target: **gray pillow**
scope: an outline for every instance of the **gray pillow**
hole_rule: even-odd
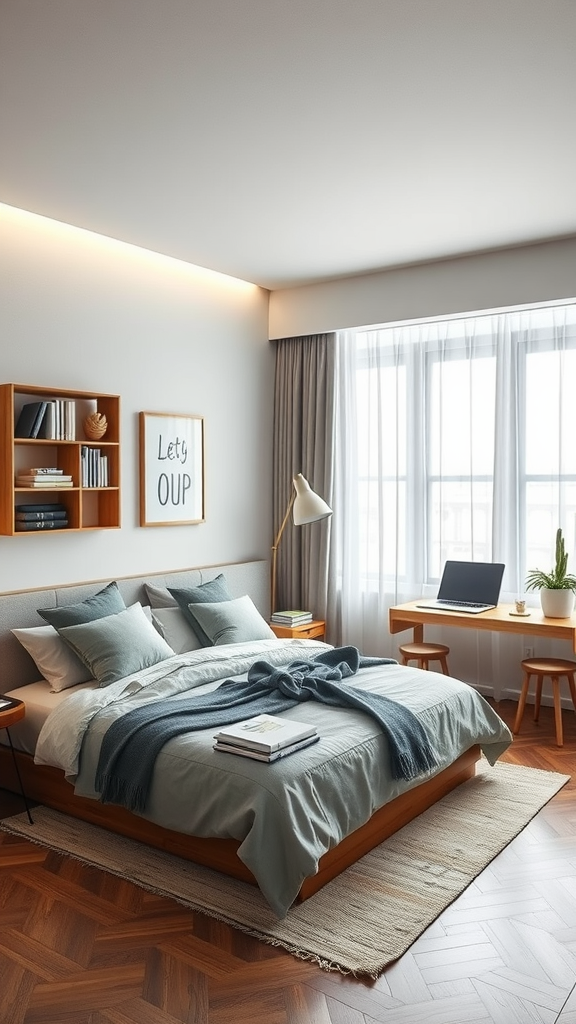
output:
[[[210,644],[217,645],[265,639],[275,639],[275,635],[266,621],[262,617],[249,597],[245,596],[240,598],[222,602],[189,605],[189,611],[198,621],[200,626],[209,638]]]
[[[202,646],[211,646],[213,642],[203,628],[201,623],[191,614],[190,605],[220,602],[226,602],[232,600],[232,596],[228,590],[224,575],[220,573],[216,578],[204,584],[191,588],[168,588],[169,592],[176,600],[179,606],[201,642]]]
[[[125,603],[121,595],[116,582],[111,582],[104,589],[82,602],[61,607],[46,609],[38,609],[38,613],[57,630],[61,627],[69,626],[92,621],[120,612],[126,609]]]
[[[152,623],[176,654],[180,654],[195,650],[202,649],[202,645],[196,634],[178,606],[176,605],[170,607],[153,609],[152,614]]]
[[[144,586],[151,609],[177,608],[178,605],[175,599],[171,595],[166,587],[162,587],[145,582]]]
[[[58,628],[59,633],[89,669],[93,677],[102,685],[110,683],[172,657],[174,652],[149,621],[139,603],[115,614],[92,621]]]

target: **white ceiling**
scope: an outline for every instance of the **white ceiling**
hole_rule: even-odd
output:
[[[0,201],[274,288],[372,271],[392,266],[576,234],[576,2],[570,0],[22,0],[0,0]]]

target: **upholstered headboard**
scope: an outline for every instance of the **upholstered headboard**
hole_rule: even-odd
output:
[[[85,599],[99,590],[111,580],[105,579],[82,584],[75,584],[51,588],[0,594],[0,693],[38,680],[38,670],[32,659],[11,632],[12,628],[46,625],[46,621],[38,615],[37,609],[71,604]],[[248,594],[262,615],[268,619],[270,607],[269,563],[263,560],[240,563],[233,563],[128,577],[115,577],[123,597],[127,605],[138,601],[144,605],[148,603],[143,583],[151,582],[158,586],[197,586],[224,572],[229,591],[234,598]]]

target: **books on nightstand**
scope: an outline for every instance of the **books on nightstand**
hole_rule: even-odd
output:
[[[274,612],[271,616],[270,621],[277,625],[282,625],[292,627],[309,623],[313,621],[312,612],[301,610],[289,610]]]
[[[319,737],[316,726],[267,714],[263,714],[227,727],[219,732],[215,737],[214,749],[270,763],[317,741]]]

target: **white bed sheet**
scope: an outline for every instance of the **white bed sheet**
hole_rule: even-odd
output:
[[[24,701],[26,706],[26,713],[24,718],[10,728],[10,735],[15,748],[28,754],[34,755],[39,734],[49,714],[71,695],[85,689],[97,689],[98,685],[95,681],[91,681],[79,684],[59,692],[52,691],[50,684],[44,678],[33,683],[8,691],[5,696]],[[0,744],[8,745],[5,730],[0,730]]]

